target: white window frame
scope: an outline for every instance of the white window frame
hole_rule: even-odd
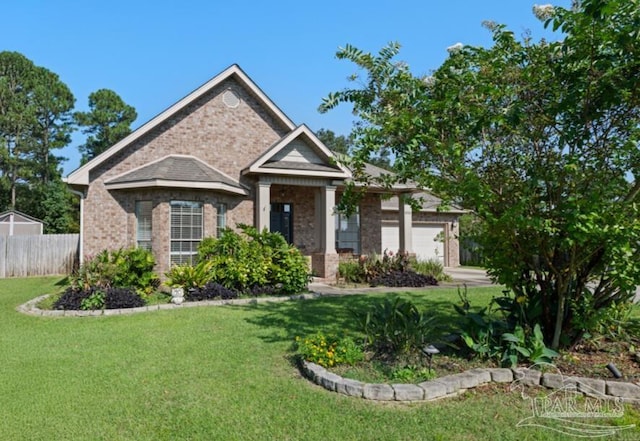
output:
[[[223,230],[227,228],[227,203],[219,203],[216,207],[216,237],[220,237]]]
[[[195,263],[197,253],[197,249],[204,235],[204,224],[203,220],[204,216],[203,203],[198,201],[175,200],[170,202],[170,265],[187,263],[191,264]]]
[[[151,200],[137,200],[135,203],[136,229],[136,243],[138,248],[142,248],[151,251],[152,249],[152,216],[153,204]]]
[[[356,211],[349,217],[342,213],[336,213],[335,218],[335,229],[336,249],[351,249],[354,254],[359,255],[361,251],[361,221],[358,207],[356,207]]]

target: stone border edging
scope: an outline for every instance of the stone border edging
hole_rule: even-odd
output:
[[[58,317],[78,317],[101,316],[126,315],[161,310],[169,310],[203,306],[244,305],[277,302],[281,302],[293,300],[307,300],[324,296],[320,293],[309,293],[287,296],[246,298],[242,299],[215,300],[184,302],[178,305],[173,303],[161,304],[132,308],[92,310],[43,310],[38,308],[37,304],[49,296],[48,294],[37,297],[15,308],[17,311],[26,314],[35,316]]]
[[[479,386],[491,383],[510,383],[517,382],[526,386],[542,386],[548,389],[563,389],[580,392],[589,396],[606,399],[620,399],[626,402],[640,402],[640,386],[634,383],[579,377],[565,377],[561,374],[543,373],[537,370],[520,368],[513,369],[503,368],[478,368],[416,384],[371,384],[341,377],[312,362],[302,361],[302,372],[309,379],[327,390],[350,396],[379,401],[429,401],[454,396]]]

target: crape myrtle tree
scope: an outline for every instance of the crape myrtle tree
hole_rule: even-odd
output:
[[[400,46],[391,43],[376,54],[366,53],[350,45],[338,51],[337,57],[356,63],[360,73],[352,78],[359,85],[326,96],[320,109],[324,112],[342,103],[350,103],[359,121],[355,128],[352,167],[356,174],[363,173],[363,162],[378,151],[389,148],[395,156],[396,180],[411,180],[431,190],[444,199],[471,210],[482,220],[482,232],[478,237],[490,276],[514,292],[517,307],[527,312],[528,325],[542,324],[547,344],[555,348],[575,343],[583,334],[584,325],[614,303],[630,301],[640,278],[640,223],[638,217],[640,158],[640,5],[638,0],[581,0],[568,9],[548,5],[534,7],[534,12],[545,26],[557,31],[560,41],[534,41],[528,36],[518,38],[503,25],[484,23],[494,38],[490,48],[453,45],[445,62],[429,76],[414,75],[406,64],[395,60]]]

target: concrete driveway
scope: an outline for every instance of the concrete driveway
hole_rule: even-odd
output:
[[[445,268],[445,273],[449,274],[453,278],[453,282],[449,282],[446,284],[460,285],[465,284],[468,286],[483,286],[492,285],[491,281],[487,275],[485,270],[481,269],[461,267],[451,268]]]
[[[460,267],[455,268],[445,268],[446,273],[452,276],[453,280],[454,281],[449,283],[455,285],[465,284],[468,286],[484,286],[492,284],[485,271],[481,269]],[[640,286],[637,287],[634,302],[640,303]]]

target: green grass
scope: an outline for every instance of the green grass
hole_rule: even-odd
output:
[[[57,278],[0,279],[0,440],[14,441],[25,440],[323,440],[536,440],[565,438],[545,429],[517,428],[515,423],[531,414],[527,404],[519,395],[493,388],[466,393],[463,397],[418,404],[378,403],[330,393],[302,378],[290,360],[293,337],[320,330],[337,331],[353,329],[348,308],[366,308],[382,294],[322,298],[317,300],[243,306],[188,308],[123,316],[68,318],[32,317],[15,312],[16,306],[39,295],[61,289]],[[454,317],[450,302],[458,300],[454,289],[440,289],[403,295],[445,317]],[[485,302],[500,290],[496,288],[474,288],[469,297]],[[629,408],[624,423],[640,425],[639,414]],[[640,432],[622,432],[620,439],[638,439]]]

